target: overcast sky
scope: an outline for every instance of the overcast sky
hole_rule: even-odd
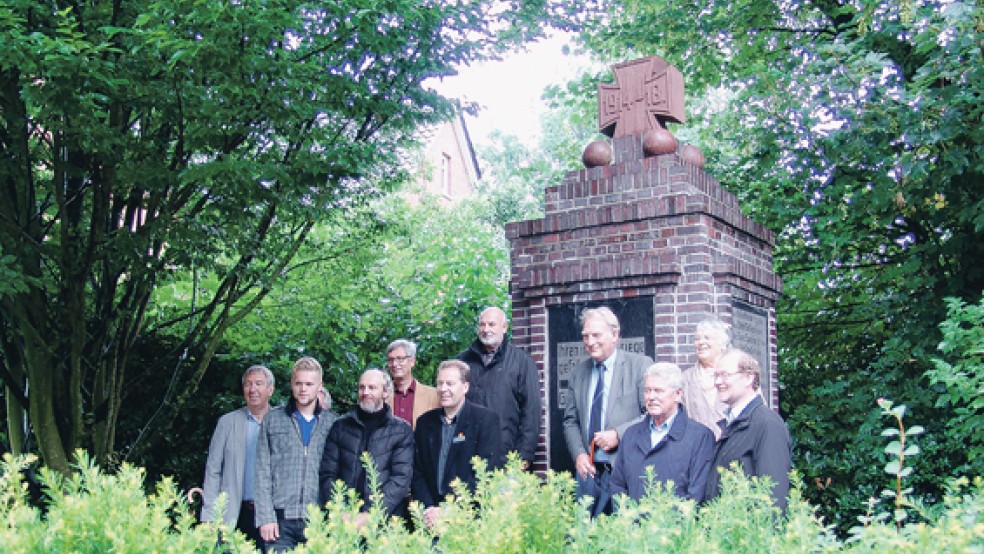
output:
[[[544,88],[551,84],[561,84],[573,77],[582,64],[579,60],[564,55],[561,50],[568,39],[564,36],[559,36],[530,45],[525,52],[518,52],[499,62],[491,62],[460,68],[459,75],[445,79],[434,86],[446,96],[476,102],[483,108],[478,117],[466,119],[472,140],[476,145],[485,144],[490,133],[494,130],[518,136],[527,144],[533,145],[539,139],[539,118],[542,111],[540,97]]]

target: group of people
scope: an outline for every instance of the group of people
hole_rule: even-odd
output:
[[[503,466],[507,452],[517,452],[526,469],[532,469],[542,423],[539,377],[533,358],[507,340],[508,321],[503,310],[491,306],[479,315],[476,340],[457,358],[439,363],[433,388],[413,378],[417,346],[409,340],[394,340],[386,349],[387,371],[371,367],[359,377],[357,407],[341,417],[332,412],[319,362],[307,356],[295,362],[290,377],[291,397],[284,406],[270,408],[274,376],[265,366],[250,366],[241,379],[246,406],[221,417],[212,437],[204,479],[202,521],[215,520],[219,493],[226,493],[225,519],[267,551],[284,551],[304,542],[305,514],[308,504],[326,505],[341,490],[339,482],[356,491],[364,505],[353,523],[364,526],[374,501],[389,515],[405,517],[411,498],[423,504],[424,525],[436,526],[442,517],[441,504],[456,480],[473,490],[477,480],[471,460],[479,456],[490,469]],[[592,514],[612,513],[612,497],[621,493],[637,499],[643,495],[648,467],[658,481],[672,481],[677,495],[701,502],[719,495],[719,469],[737,461],[747,475],[772,477],[774,502],[784,509],[789,486],[790,440],[784,422],[761,399],[758,362],[744,352],[728,349],[727,327],[716,321],[701,322],[696,333],[697,366],[688,370],[616,348],[620,333],[619,321],[609,308],[586,309],[581,316],[582,339],[589,357],[571,373],[563,421],[565,438],[575,466],[579,494],[593,497]],[[373,497],[363,457],[372,460],[379,494]]]
[[[414,498],[424,506],[424,524],[435,527],[442,517],[441,504],[457,480],[473,491],[477,481],[471,460],[478,456],[492,469],[503,466],[507,452],[516,451],[528,468],[532,465],[541,426],[541,408],[537,367],[529,355],[506,340],[508,324],[504,311],[494,307],[484,310],[479,317],[476,341],[458,358],[439,363],[433,388],[413,377],[417,347],[411,340],[392,341],[386,349],[387,371],[372,367],[361,374],[358,383],[358,402],[354,410],[340,417],[330,410],[331,399],[323,385],[323,369],[317,360],[308,356],[295,361],[290,377],[291,396],[284,407],[269,407],[274,388],[274,375],[264,366],[250,366],[242,378],[246,406],[220,417],[210,445],[203,487],[202,521],[215,520],[219,493],[226,493],[224,518],[266,551],[284,551],[304,542],[306,509],[309,504],[326,505],[340,491],[339,482],[356,492],[364,503],[353,524],[363,526],[375,501],[387,515],[406,517],[409,501]],[[371,458],[379,494],[374,497],[364,458]]]
[[[589,357],[573,369],[569,382],[563,424],[566,442],[575,464],[578,495],[593,497],[592,515],[613,512],[612,496],[623,494],[638,500],[644,495],[649,471],[656,482],[672,483],[675,495],[702,503],[720,495],[720,470],[737,464],[747,476],[771,478],[773,503],[782,510],[786,508],[791,464],[791,443],[788,429],[780,416],[765,404],[760,387],[761,366],[750,354],[731,348],[727,326],[715,319],[698,322],[694,342],[698,360],[694,367],[684,371],[673,363],[654,363],[649,357],[616,348],[621,333],[618,319],[609,308],[586,309],[581,316],[582,338]]]

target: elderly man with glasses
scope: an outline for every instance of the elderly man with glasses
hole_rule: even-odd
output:
[[[424,413],[440,406],[440,397],[438,391],[433,387],[425,385],[414,378],[413,371],[415,364],[417,347],[415,343],[404,339],[399,339],[390,343],[387,348],[387,367],[393,382],[393,393],[386,400],[394,416],[401,418],[415,428],[417,419]]]
[[[711,500],[720,494],[720,471],[738,461],[742,471],[749,477],[769,477],[773,483],[772,494],[776,506],[785,511],[790,487],[789,474],[791,467],[791,439],[785,423],[780,416],[766,405],[759,391],[761,370],[757,361],[748,354],[740,350],[729,350],[719,358],[714,378],[719,400],[726,405],[725,418],[719,422],[722,433],[715,447],[711,474],[708,479],[705,500]]]

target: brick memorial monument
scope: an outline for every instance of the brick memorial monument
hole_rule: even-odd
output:
[[[696,363],[693,343],[694,327],[700,320],[715,317],[732,326],[733,344],[753,354],[764,367],[763,392],[773,407],[777,406],[775,326],[774,307],[782,286],[772,267],[773,232],[742,215],[737,199],[703,170],[704,156],[695,146],[681,146],[665,125],[685,122],[683,78],[678,70],[659,57],[648,57],[614,66],[615,83],[598,86],[599,128],[612,140],[591,142],[583,153],[584,169],[569,172],[561,184],[547,188],[544,218],[511,223],[505,227],[511,250],[512,335],[515,343],[526,348],[539,364],[544,385],[545,431],[537,457],[536,469],[570,470],[574,467],[563,438],[562,419],[568,374],[577,362],[587,357],[580,339],[579,314],[586,308],[604,305],[614,310],[622,324],[620,348],[647,353],[657,361],[675,362],[685,369]]]

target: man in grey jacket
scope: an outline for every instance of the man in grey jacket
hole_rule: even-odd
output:
[[[323,369],[316,359],[304,356],[294,364],[291,376],[292,396],[285,407],[274,408],[264,419],[257,448],[256,485],[256,522],[267,551],[283,551],[291,549],[305,541],[304,532],[306,525],[305,515],[307,505],[319,503],[318,469],[328,432],[336,417],[321,407],[318,401],[318,392],[322,385]]]
[[[216,501],[220,493],[226,493],[226,502],[223,520],[228,525],[233,526],[255,542],[258,548],[262,546],[255,522],[254,495],[254,472],[256,456],[256,446],[263,418],[270,410],[269,401],[274,389],[274,376],[269,369],[261,365],[253,365],[246,370],[242,377],[243,394],[246,401],[246,406],[225,414],[219,419],[210,443],[204,477],[201,521],[213,521],[216,517]]]
[[[587,309],[581,314],[582,338],[589,357],[574,368],[570,377],[563,421],[566,444],[575,463],[578,497],[589,496],[594,499],[591,510],[593,516],[611,512],[610,481],[621,438],[629,426],[641,420],[645,410],[641,389],[644,372],[652,363],[650,357],[617,349],[620,330],[618,319],[608,307]]]

